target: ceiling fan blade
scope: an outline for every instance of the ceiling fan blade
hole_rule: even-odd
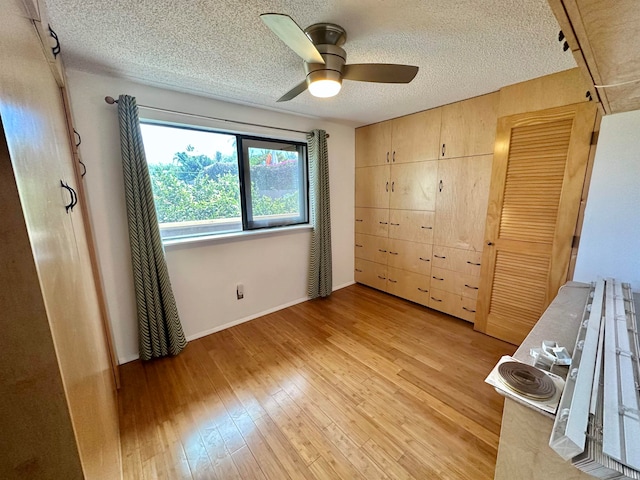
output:
[[[287,93],[277,100],[277,102],[282,102],[291,100],[306,90],[308,86],[306,80],[299,84],[289,91]]]
[[[368,82],[389,83],[408,83],[412,81],[418,72],[419,68],[415,66],[392,64],[348,64],[343,66],[343,79]]]
[[[285,14],[271,13],[266,13],[259,16],[263,21],[281,40],[307,63],[325,64],[324,60],[312,42],[295,22],[292,18]]]

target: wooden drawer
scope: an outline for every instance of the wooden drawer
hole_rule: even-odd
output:
[[[389,215],[389,238],[412,241],[422,243],[431,244],[433,237],[433,229],[435,221],[435,213],[431,211],[401,210],[390,210]]]
[[[476,276],[480,276],[482,252],[464,250],[433,245],[432,267],[439,268]]]
[[[431,285],[435,288],[470,298],[475,300],[477,297],[480,279],[479,277],[434,267],[431,270]]]
[[[385,237],[381,237],[362,234],[355,234],[355,257],[358,258],[382,264],[386,264],[388,255],[388,239]]]
[[[387,292],[400,297],[423,305],[428,306],[429,300],[430,280],[428,276],[390,267],[387,270],[388,277],[387,282]]]
[[[355,232],[369,235],[373,235],[381,237],[388,237],[389,209],[361,208],[355,208]]]
[[[354,278],[356,282],[364,284],[383,291],[386,291],[387,277],[387,267],[378,263],[356,258],[355,261],[355,267]]]
[[[476,300],[465,297],[460,295],[431,287],[429,298],[429,307],[473,323],[475,320]]]
[[[388,259],[387,264],[390,266],[429,276],[431,268],[432,245],[395,239],[388,239]]]

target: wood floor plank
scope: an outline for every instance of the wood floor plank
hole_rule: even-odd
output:
[[[305,302],[191,342],[181,355],[149,362],[132,362],[121,367],[122,385],[119,400],[124,479],[292,479],[400,479],[485,480],[493,479],[503,400],[482,382],[500,356],[513,353],[513,346],[474,331],[468,323],[358,284],[335,292],[328,298]]]

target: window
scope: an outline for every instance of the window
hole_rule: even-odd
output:
[[[164,240],[308,223],[307,155],[305,143],[253,137],[177,126],[142,122],[141,127],[161,235]]]

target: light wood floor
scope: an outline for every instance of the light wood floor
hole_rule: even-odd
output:
[[[307,302],[194,341],[177,357],[144,363],[137,361],[124,365],[121,370],[120,413],[125,479],[366,479],[493,479],[503,400],[483,380],[502,354],[512,354],[516,347],[473,331],[470,324],[357,284],[334,293],[330,298]]]

